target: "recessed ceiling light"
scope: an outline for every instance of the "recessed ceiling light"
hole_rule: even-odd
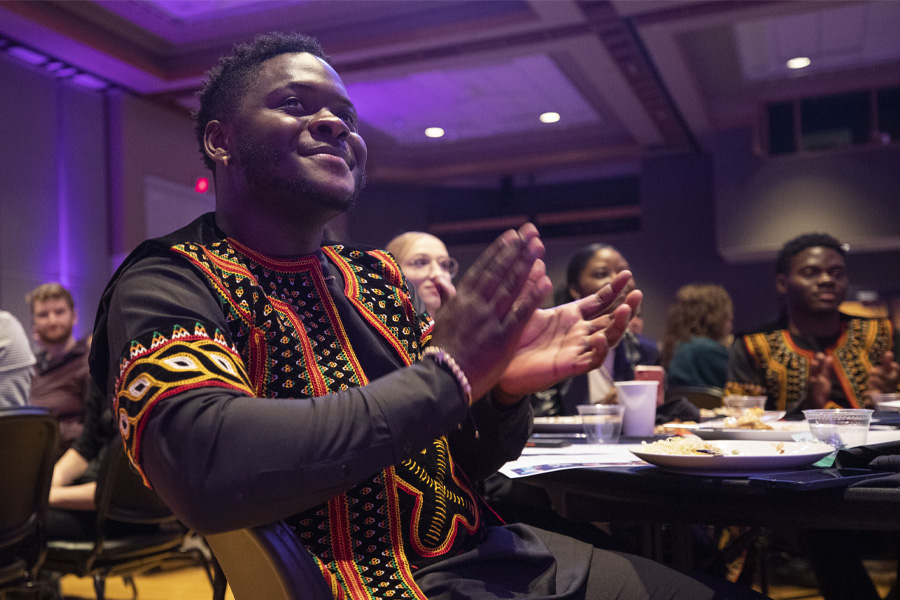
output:
[[[22,61],[32,65],[40,65],[45,63],[49,58],[45,55],[21,46],[12,46],[7,51],[10,55]]]
[[[425,136],[432,138],[439,138],[443,136],[445,132],[442,128],[436,127],[430,127],[425,130]]]
[[[540,115],[540,121],[544,123],[554,123],[559,121],[560,117],[559,113],[553,112],[547,112]]]
[[[810,65],[811,61],[808,57],[796,57],[787,61],[786,66],[791,69],[801,69],[806,67]]]
[[[108,87],[105,82],[87,73],[78,73],[71,78],[72,82],[82,87],[93,90],[102,90]]]

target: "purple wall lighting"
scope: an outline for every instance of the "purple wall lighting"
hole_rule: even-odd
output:
[[[71,271],[69,263],[70,257],[69,216],[68,169],[66,153],[69,132],[66,127],[66,117],[65,104],[61,87],[56,85],[56,130],[57,134],[55,158],[58,219],[58,266],[60,283],[67,288],[71,285],[70,275]]]

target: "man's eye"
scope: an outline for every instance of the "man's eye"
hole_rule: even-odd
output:
[[[344,113],[339,115],[339,117],[347,126],[353,133],[357,132],[358,124],[357,118],[356,114],[352,113]]]
[[[302,103],[298,98],[292,97],[282,102],[282,107],[298,108],[302,108]]]

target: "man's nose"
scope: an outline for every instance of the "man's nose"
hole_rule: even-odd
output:
[[[311,130],[317,133],[334,137],[342,141],[349,136],[350,131],[346,123],[331,112],[330,110],[323,108],[313,118],[311,125]]]

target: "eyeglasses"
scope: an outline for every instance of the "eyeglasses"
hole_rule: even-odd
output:
[[[409,270],[421,272],[428,270],[433,262],[437,263],[438,267],[452,278],[457,274],[459,265],[457,261],[451,257],[435,258],[424,254],[420,254],[412,257],[406,264]]]

